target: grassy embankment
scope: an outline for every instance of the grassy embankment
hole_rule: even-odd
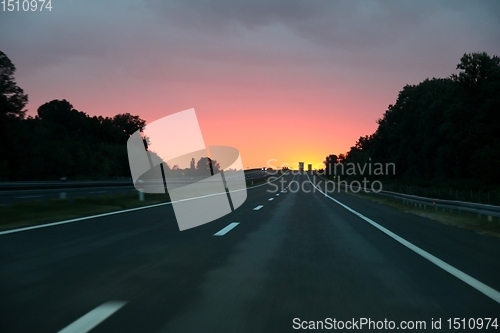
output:
[[[362,191],[355,193],[347,191],[348,194],[356,196],[360,198],[382,204],[404,212],[413,214],[428,218],[441,223],[471,230],[473,230],[478,233],[500,238],[500,223],[499,218],[492,218],[489,221],[488,217],[470,213],[446,209],[438,209],[428,206],[424,206],[404,204],[402,200],[381,195],[373,193],[367,193]],[[417,193],[424,197],[423,193]]]
[[[17,203],[10,205],[0,207],[0,214],[1,218],[0,229],[8,229],[75,218],[97,214],[150,205],[169,201],[168,195],[162,194],[145,194],[145,201],[139,201],[137,192],[132,194],[121,194],[109,196],[90,197],[60,200],[55,199],[51,200]]]
[[[493,218],[489,221],[487,217],[471,213],[449,210],[437,209],[430,207],[410,205],[403,204],[401,200],[375,194],[361,192],[356,194],[350,193],[352,195],[369,200],[409,213],[432,219],[441,223],[467,229],[473,230],[479,233],[500,238],[500,223],[499,218]]]

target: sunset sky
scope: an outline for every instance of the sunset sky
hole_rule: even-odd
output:
[[[299,160],[319,166],[327,154],[347,152],[360,136],[373,133],[387,106],[395,102],[398,92],[406,84],[416,84],[426,78],[450,76],[464,53],[484,51],[492,55],[500,55],[500,1],[180,1],[142,1],[52,0],[52,11],[23,13],[0,12],[0,47],[17,67],[16,81],[29,96],[28,115],[34,116],[39,105],[54,99],[67,99],[77,109],[92,115],[110,116],[126,112],[139,115],[148,122],[193,107],[196,111],[206,145],[228,145],[239,148],[245,168],[279,166],[283,163],[296,164]]]

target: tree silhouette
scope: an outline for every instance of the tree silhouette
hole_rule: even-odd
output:
[[[203,157],[198,160],[198,161],[196,165],[196,170],[200,173],[204,174],[208,173],[212,175],[220,172],[220,167],[219,163],[215,160],[213,160],[208,157]]]
[[[126,144],[129,136],[137,130],[142,131],[146,122],[138,116],[127,113],[117,115],[113,117],[91,116],[82,111],[76,110],[68,100],[52,100],[40,106],[35,117],[24,118],[27,96],[14,80],[15,66],[5,54],[0,51],[0,140],[10,143],[4,145],[0,162],[0,179],[13,180],[57,179],[63,176],[79,179],[95,179],[130,176]],[[154,158],[159,159],[152,151]]]
[[[17,84],[14,79],[14,75],[16,68],[6,54],[0,51],[0,117],[5,119],[5,116],[23,118],[26,111],[24,108],[28,101],[28,97],[24,92]]]
[[[134,132],[138,131],[142,132],[145,127],[146,122],[137,115],[134,116],[129,113],[125,113],[123,114],[119,114],[113,117],[112,121],[115,126],[119,128],[129,136],[133,134]]]
[[[337,164],[338,160],[338,159],[337,155],[331,154],[325,158],[324,165],[325,165],[326,175],[329,176],[333,175],[333,174],[335,170],[335,164]]]
[[[447,78],[439,78],[427,79],[416,85],[407,85],[399,92],[396,102],[388,107],[382,118],[377,121],[378,127],[373,134],[360,137],[343,159],[338,158],[340,163],[394,163],[396,167],[396,175],[386,175],[387,178],[406,181],[414,183],[435,181],[465,184],[476,184],[480,186],[500,185],[500,86],[500,58],[483,53],[464,54],[457,66],[459,72]]]

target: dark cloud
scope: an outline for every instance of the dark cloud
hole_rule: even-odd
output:
[[[491,1],[466,2],[462,1],[305,1],[292,0],[288,1],[245,1],[241,0],[207,1],[175,1],[145,0],[145,6],[164,19],[165,23],[182,27],[191,31],[195,30],[203,34],[220,33],[226,35],[244,29],[255,29],[265,26],[283,25],[298,34],[322,43],[338,43],[366,45],[388,42],[404,38],[424,24],[433,24],[433,28],[439,29],[441,25],[449,24],[450,15],[458,19],[452,24],[471,27],[489,19],[496,22],[496,28],[484,26],[482,33],[490,30],[497,31],[500,26],[498,19],[499,4]]]
[[[456,63],[461,54],[478,50],[497,52],[496,33],[500,31],[499,4],[491,1],[468,2],[464,1],[267,1],[173,1],[147,0],[144,5],[154,13],[167,29],[178,28],[179,37],[199,51],[190,50],[192,55],[222,60],[242,59],[234,55],[245,53],[262,64],[282,64],[284,59],[316,61],[322,59],[327,62],[336,61],[347,64],[356,59],[361,65],[391,67],[420,66],[431,60],[433,69],[448,63],[452,57]]]
[[[16,14],[2,13],[0,25],[4,47],[10,48],[24,61],[41,65],[56,64],[68,57],[83,56],[104,58],[127,52],[132,56],[147,55],[146,48],[172,58],[177,56],[204,59],[210,61],[247,61],[262,65],[324,60],[352,61],[353,57],[363,62],[370,60],[382,65],[389,58],[388,64],[413,61],[417,56],[439,58],[445,53],[469,52],[478,50],[495,51],[498,46],[496,39],[500,26],[498,2],[490,1],[302,1],[297,0],[281,1],[245,1],[241,0],[203,1],[180,1],[144,0],[143,2],[123,1],[68,1],[55,3],[51,13],[24,13]]]
[[[500,28],[500,1],[311,1],[301,0],[273,1],[263,0],[251,1],[235,0],[205,1],[161,0],[85,1],[69,0],[53,2],[53,11],[38,13],[0,13],[0,48],[10,56],[18,68],[21,81],[33,82],[31,88],[36,90],[33,77],[41,70],[46,75],[101,75],[110,81],[130,79],[154,82],[171,82],[213,81],[214,77],[228,85],[239,83],[251,85],[262,81],[279,83],[279,77],[289,78],[283,85],[299,81],[315,81],[335,82],[347,78],[360,87],[364,81],[375,82],[379,79],[399,87],[405,83],[415,83],[429,76],[445,76],[451,74],[463,53],[478,51],[500,54],[498,35]]]

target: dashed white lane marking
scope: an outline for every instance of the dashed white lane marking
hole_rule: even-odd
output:
[[[222,236],[226,234],[233,229],[239,224],[238,222],[235,222],[231,223],[213,235],[216,236]]]
[[[259,205],[252,210],[257,210],[255,211],[259,210],[264,207],[263,205]]]
[[[277,193],[276,196],[279,196],[279,193]]]
[[[412,251],[459,279],[480,292],[497,302],[500,303],[500,292],[494,289],[474,278],[438,258],[403,238],[393,232],[353,209],[330,196],[324,192],[309,179],[309,181],[318,191],[326,196],[326,197],[342,207],[370,224],[379,230],[395,240]]]
[[[268,201],[273,201],[275,199],[273,198],[269,198]]]
[[[88,332],[92,329],[126,304],[126,302],[120,301],[111,301],[103,304],[94,309],[83,316],[71,324],[58,332],[60,333],[84,333]]]

